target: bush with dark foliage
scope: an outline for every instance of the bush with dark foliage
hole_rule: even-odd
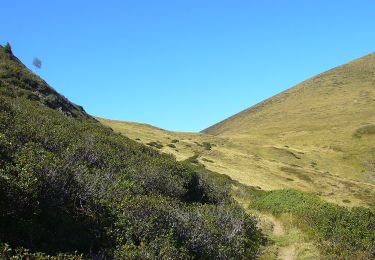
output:
[[[193,169],[187,165],[178,163],[170,156],[161,154],[154,150],[115,133],[97,122],[80,107],[70,102],[51,88],[42,80],[33,74],[25,67],[5,48],[0,47],[0,258],[10,258],[69,259],[91,258],[104,259],[251,259],[256,257],[262,238],[255,221],[231,200],[227,192],[230,183],[225,180],[211,180],[210,175]]]

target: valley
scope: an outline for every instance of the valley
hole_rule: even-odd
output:
[[[276,211],[278,203],[284,204],[285,194],[261,210],[251,204],[258,200],[258,192],[299,190],[321,198],[325,201],[348,208],[361,206],[375,208],[375,72],[375,53],[364,57],[321,74],[285,91],[198,133],[173,132],[145,124],[99,118],[95,119],[117,132],[166,154],[171,154],[179,161],[187,162],[200,168],[204,168],[216,173],[228,176],[234,181],[232,195],[251,214],[258,217],[260,228],[273,242],[263,249],[260,259],[314,259],[326,257],[316,246],[315,237],[307,234],[318,232],[305,224],[298,224],[300,217],[314,215],[304,210],[302,216],[287,206],[286,210]],[[297,200],[298,195],[292,195],[291,200],[295,208],[302,207]]]
[[[370,259],[375,255],[374,208],[374,92],[375,58],[373,54],[319,75],[199,133],[172,132],[145,124],[96,118],[86,113],[82,107],[70,102],[22,64],[8,44],[0,49],[0,258],[5,259],[315,259]],[[331,77],[341,80],[339,87],[332,83]]]

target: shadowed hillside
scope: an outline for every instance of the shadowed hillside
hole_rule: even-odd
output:
[[[256,225],[256,220],[245,212],[229,195],[230,179],[223,179],[175,161],[171,156],[163,154],[114,132],[87,115],[81,107],[75,105],[59,94],[29,70],[13,55],[9,45],[0,48],[0,259],[223,259],[252,259],[256,257],[264,240]]]

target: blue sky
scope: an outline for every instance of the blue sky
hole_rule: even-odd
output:
[[[90,114],[108,118],[148,123],[170,130],[187,131],[198,131],[321,72],[351,60],[375,51],[375,1],[317,0],[306,1],[194,0],[72,1],[13,1],[2,1],[0,14],[0,43],[10,42],[15,54],[31,69],[34,56],[42,59],[42,68],[36,72],[56,89],[75,103],[82,105]]]

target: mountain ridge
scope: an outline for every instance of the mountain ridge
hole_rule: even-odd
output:
[[[255,113],[259,110],[265,107],[276,101],[290,94],[290,92],[293,92],[301,90],[305,87],[306,84],[319,78],[328,75],[337,71],[337,70],[344,69],[347,67],[366,60],[372,60],[371,64],[375,64],[375,51],[362,57],[336,67],[321,73],[306,80],[302,81],[302,82],[283,91],[256,104],[225,119],[201,131],[203,133],[216,135],[221,134],[226,130],[224,125],[240,116],[241,116],[247,113]]]
[[[34,73],[28,68],[12,53],[11,49],[6,51],[4,47],[0,45],[0,61],[2,62],[1,67],[2,68],[0,77],[1,83],[4,87],[8,88],[8,96],[11,91],[16,92],[21,96],[23,91],[31,91],[31,93],[27,93],[29,99],[39,101],[44,105],[53,109],[56,109],[62,112],[63,114],[78,118],[92,119],[94,118],[86,113],[82,106],[79,106],[69,101],[67,98],[60,94],[45,81]]]

